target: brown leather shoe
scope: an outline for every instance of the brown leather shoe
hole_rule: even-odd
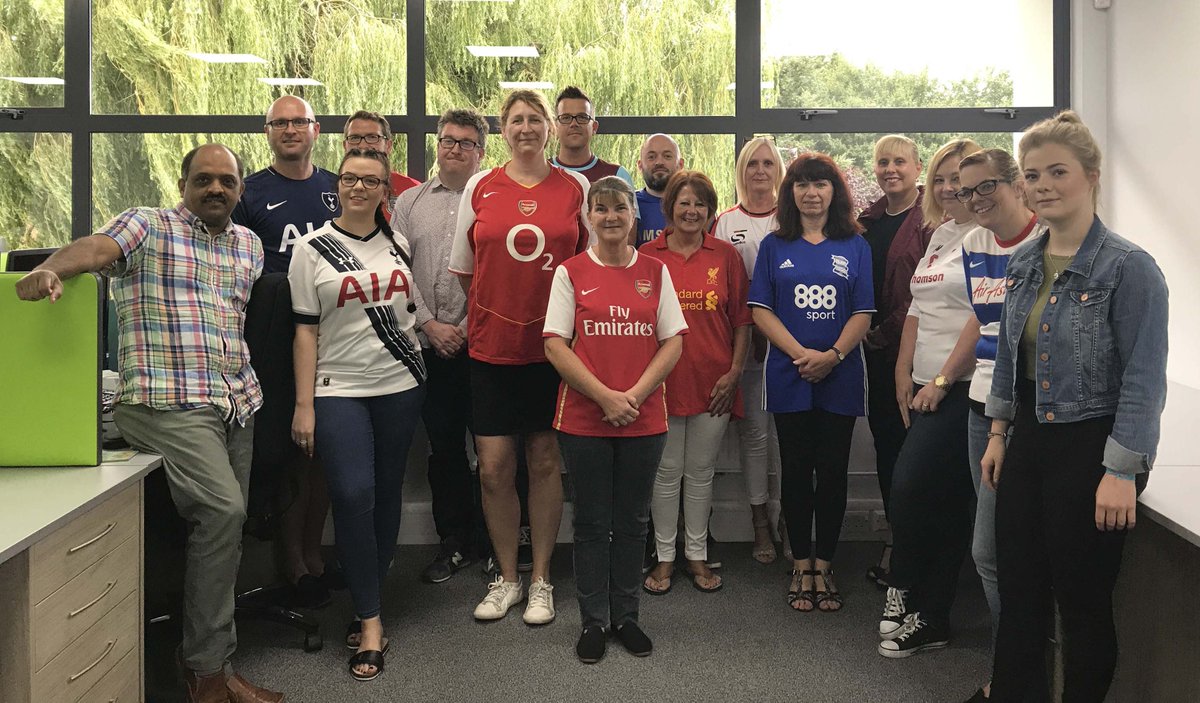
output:
[[[274,692],[256,686],[248,682],[239,675],[235,674],[226,680],[227,700],[231,703],[283,703],[285,696],[281,693]]]
[[[191,671],[183,668],[183,677],[187,687],[187,703],[226,703],[231,699],[224,674],[218,673],[210,676],[198,677]]]

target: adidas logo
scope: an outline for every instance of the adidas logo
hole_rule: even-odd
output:
[[[780,264],[779,269],[794,268],[794,265],[789,258]]]

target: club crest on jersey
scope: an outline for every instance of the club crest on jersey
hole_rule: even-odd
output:
[[[332,212],[336,212],[339,205],[339,199],[337,193],[331,192],[323,192],[321,197],[324,205]]]
[[[707,269],[707,278],[706,285],[716,285],[720,269],[719,267],[713,267]]]
[[[533,215],[536,211],[538,205],[536,201],[532,200],[520,200],[517,204],[520,212],[527,217]]]
[[[635,281],[635,290],[644,298],[648,298],[652,290],[652,284],[650,280],[646,279],[639,279]]]
[[[847,258],[839,255],[831,255],[833,273],[848,280],[849,276],[849,262]]]

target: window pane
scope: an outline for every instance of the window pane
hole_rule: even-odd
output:
[[[0,133],[0,233],[9,249],[55,247],[71,241],[71,137],[67,134],[33,133]]]
[[[962,107],[1043,106],[1053,105],[1053,0],[993,0],[987,3],[897,2],[893,0],[848,0],[838,3],[803,0],[762,0],[763,107],[789,108]],[[842,28],[846,31],[796,30],[803,25],[812,28]]]
[[[728,115],[733,113],[734,39],[734,0],[594,0],[516,0],[512,2],[458,2],[450,0],[430,0],[426,3],[427,111],[434,115],[454,107],[470,107],[495,115],[508,82],[530,82],[551,99],[567,85],[577,85],[592,98],[598,115]]]
[[[723,209],[734,204],[734,183],[733,172],[736,155],[733,148],[734,139],[733,135],[676,135],[687,168],[700,170],[710,177],[718,193],[719,207]],[[646,135],[625,135],[599,134],[592,140],[592,148],[600,158],[623,166],[633,175],[635,188],[645,187],[637,165],[641,145]],[[481,167],[485,169],[502,165],[509,160],[509,152],[501,136],[489,133],[486,155]],[[435,135],[427,135],[426,146],[426,161],[430,166],[430,175],[436,172]]]
[[[64,1],[4,0],[0,5],[0,107],[62,107],[64,103],[63,69],[64,61]]]
[[[172,207],[180,201],[178,185],[182,157],[190,150],[201,143],[220,142],[235,150],[244,160],[247,175],[270,165],[272,159],[265,136],[261,134],[93,134],[93,193],[92,230],[100,227],[114,215],[135,206]],[[325,134],[318,139],[314,151],[314,163],[336,173],[343,151],[341,134]],[[391,156],[393,169],[402,173],[406,171],[406,135],[395,134]]]
[[[855,196],[856,209],[862,209],[883,195],[876,182],[873,167],[873,150],[875,142],[885,134],[858,133],[808,134],[776,134],[775,138],[786,163],[790,163],[798,153],[809,151],[816,151],[830,155],[844,170],[850,187]],[[916,142],[920,158],[926,165],[940,147],[953,139],[970,138],[984,148],[1001,148],[1015,155],[1017,143],[1022,133],[989,133],[967,134],[943,133],[908,133],[907,136]],[[919,182],[923,184],[926,173],[922,171]]]
[[[262,0],[227,0],[217,3],[206,0],[94,0],[93,36],[94,40],[93,110],[102,114],[260,114],[282,93],[294,94],[308,99],[318,114],[348,114],[361,108],[389,114],[405,113],[406,57],[405,0],[366,0],[362,2],[333,2]]]

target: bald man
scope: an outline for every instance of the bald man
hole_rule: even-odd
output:
[[[684,163],[678,143],[668,135],[659,133],[649,136],[641,147],[637,164],[642,176],[645,187],[637,192],[638,222],[634,230],[635,241],[630,242],[633,246],[639,247],[657,237],[665,227],[665,217],[662,210],[662,200],[663,190],[671,176],[682,168]]]
[[[264,132],[273,155],[272,166],[246,177],[244,194],[232,215],[233,221],[252,230],[262,242],[265,256],[264,274],[288,271],[293,246],[302,237],[325,225],[340,212],[336,174],[313,165],[312,154],[320,126],[309,103],[296,96],[283,96],[273,102],[266,114]],[[292,459],[296,462],[297,494],[283,514],[280,540],[282,577],[293,587],[293,605],[310,608],[322,607],[330,602],[330,587],[342,587],[341,579],[332,572],[327,575],[321,551],[321,543],[329,502],[323,471],[318,463],[297,452]],[[293,388],[277,390],[270,399],[268,415],[282,405],[289,414],[294,405]],[[276,427],[273,421],[263,421],[263,427]],[[285,438],[284,445],[291,446],[290,438]],[[280,361],[290,365],[291,358]]]

